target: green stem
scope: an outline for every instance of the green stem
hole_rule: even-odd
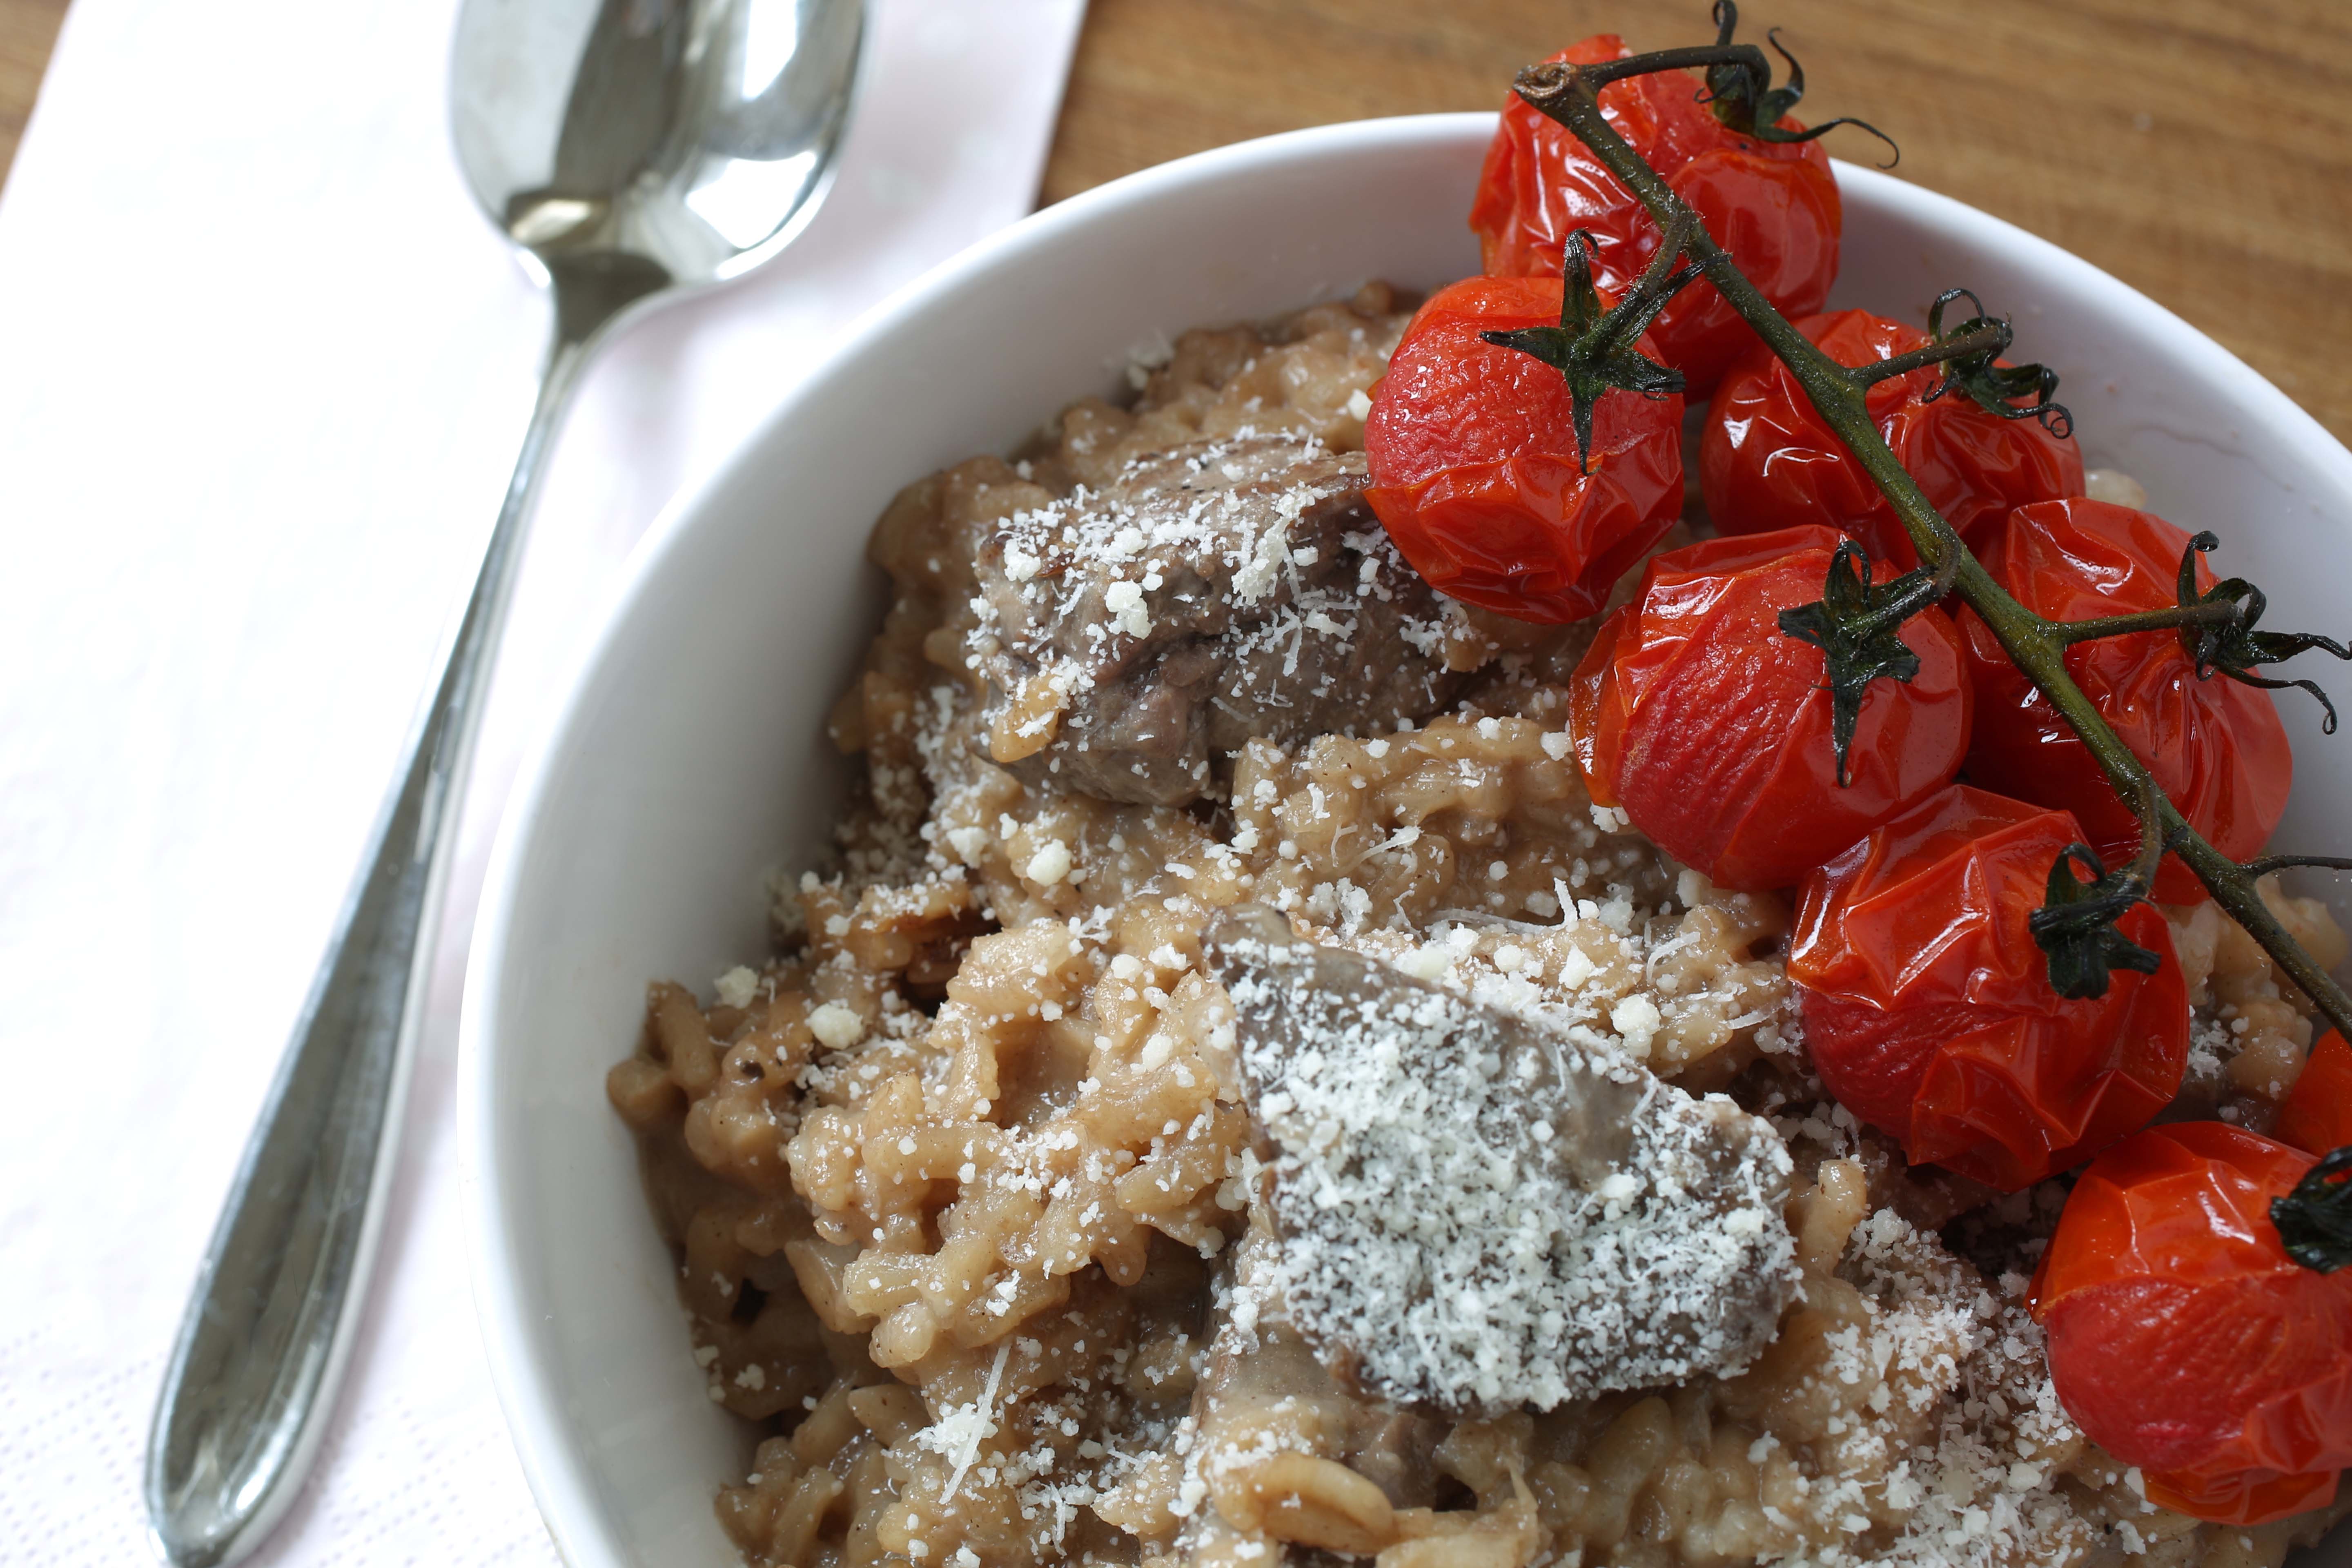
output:
[[[2257,878],[2279,870],[2295,868],[2310,868],[2337,870],[2352,870],[2352,858],[2318,856],[2283,855],[2265,856],[2242,864],[2241,869],[2249,876]]]
[[[2007,347],[2011,334],[2005,324],[1994,323],[1883,360],[1847,369],[1848,378],[1863,385],[1874,384],[1927,366],[1990,350],[1997,353]]]
[[[2243,618],[2237,605],[2229,601],[2201,602],[2131,614],[2068,622],[2051,623],[2052,631],[2067,644],[2189,626],[2235,623]]]
[[[2162,858],[2169,839],[2162,830],[2161,794],[2152,777],[2144,775],[2134,801],[2134,812],[2141,826],[2141,843],[2128,871],[2145,898],[2153,889]]]
[[[2073,728],[2122,799],[2137,803],[2141,815],[2143,854],[2152,858],[2168,846],[2339,1030],[2352,1038],[2352,998],[2288,933],[2263,902],[2252,876],[2205,841],[2164,795],[2139,759],[2114,732],[2064,668],[2065,631],[2020,605],[1978,562],[1950,523],[1937,511],[1887,446],[1870,416],[1863,393],[1842,367],[1800,333],[1743,274],[1699,218],[1606,121],[1597,100],[1598,83],[1664,67],[1646,63],[1662,56],[1615,61],[1605,77],[1569,62],[1549,62],[1521,72],[1516,86],[1521,99],[1570,130],[1643,205],[1664,234],[1686,226],[1685,253],[1704,266],[1710,281],[1786,365],[1812,405],[1895,512],[1919,555],[1986,624],[2011,658]]]
[[[2340,1034],[2352,1038],[2342,1001],[2345,993],[2336,981],[2287,931],[2260,896],[2257,874],[2225,857],[2184,824],[2182,834],[2173,841],[2174,849],[2208,889],[2215,900],[2259,944],[2328,1018]],[[2310,858],[2295,858],[2294,863],[2309,863]]]
[[[1751,44],[1719,44],[1673,48],[1593,63],[1579,68],[1596,93],[1601,86],[1633,76],[1725,65],[1736,65],[1769,78],[1769,67],[1760,47]]]
[[[1865,638],[1895,629],[1922,610],[1941,601],[1952,589],[1952,578],[1948,568],[1955,564],[1957,558],[1950,558],[1936,573],[1915,572],[1886,585],[1892,596],[1877,609],[1855,624],[1855,636]]]

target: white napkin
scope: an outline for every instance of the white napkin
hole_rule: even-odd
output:
[[[544,308],[472,205],[449,155],[443,81],[455,0],[266,0],[226,9],[147,0],[76,0],[0,213],[0,1558],[76,1568],[149,1563],[138,1482],[156,1383],[205,1237],[385,786],[438,643],[462,601],[521,433],[547,325]],[[796,247],[753,278],[637,321],[593,367],[549,474],[483,741],[375,1298],[319,1472],[260,1562],[447,1565],[554,1562],[489,1394],[465,1274],[449,1121],[456,996],[482,856],[520,745],[593,627],[629,548],[679,482],[717,460],[782,397],[842,323],[898,285],[1030,208],[1084,0],[868,0],[873,69],[832,197]]]

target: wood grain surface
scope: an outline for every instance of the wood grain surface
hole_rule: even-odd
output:
[[[67,7],[67,0],[0,0],[0,182],[11,165]]]
[[[2091,259],[2202,327],[2286,390],[2341,437],[2352,442],[2352,0],[1743,0],[1743,37],[1773,25],[1807,70],[1802,119],[1856,115],[1886,130],[1903,147],[1896,174],[1994,213]],[[1586,35],[1613,29],[1638,49],[1712,40],[1706,0],[1092,0],[1043,192],[1049,201],[1141,167],[1231,141],[1354,117],[1498,107],[1516,69]],[[1843,131],[1829,141],[1838,156],[1874,162],[1876,142]]]
[[[1806,119],[1852,113],[1884,127],[1903,144],[1899,175],[1990,211],[2084,255],[2198,323],[2277,383],[2342,437],[2352,441],[2352,0],[1748,0],[1746,31],[1775,25],[1809,71]],[[1047,202],[1163,160],[1248,137],[1348,118],[1498,106],[1516,68],[1587,34],[1613,28],[1639,49],[1707,38],[1706,0],[1092,0],[1041,196]],[[67,0],[0,0],[0,171],[13,154]],[[1858,161],[1874,155],[1868,138],[1842,132],[1832,149]]]

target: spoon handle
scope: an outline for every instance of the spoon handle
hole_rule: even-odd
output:
[[[523,445],[469,601],[341,914],[213,1234],[165,1374],[150,1434],[144,1491],[154,1544],[173,1568],[210,1568],[236,1562],[257,1548],[293,1500],[315,1455],[353,1342],[385,1207],[467,767],[524,536],[533,485],[597,328],[619,308],[584,323],[559,287],[557,334]]]

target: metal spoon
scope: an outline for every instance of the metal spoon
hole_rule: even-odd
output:
[[[826,191],[849,109],[864,25],[861,0],[468,0],[460,16],[452,68],[456,148],[476,197],[553,296],[555,331],[536,406],[471,598],[337,925],[207,1250],[160,1394],[148,1451],[144,1490],[156,1547],[174,1568],[230,1564],[251,1553],[291,1504],[316,1453],[352,1345],[378,1235],[467,760],[540,468],[589,353],[622,313],[676,289],[741,274],[790,243]]]

